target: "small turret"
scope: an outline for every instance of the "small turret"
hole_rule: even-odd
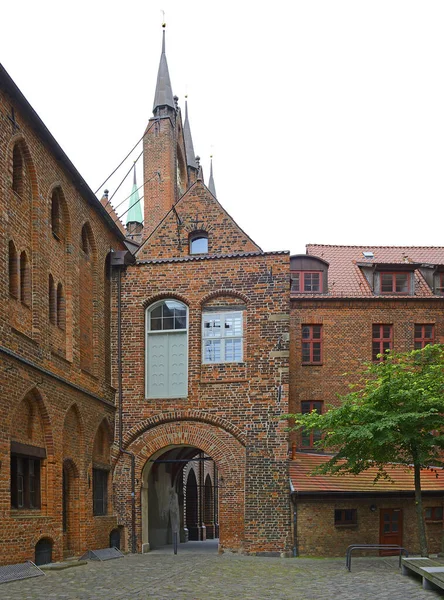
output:
[[[159,65],[153,109],[154,116],[158,116],[162,113],[161,109],[166,107],[171,108],[175,113],[176,109],[169,73],[165,50],[165,23],[161,26],[163,27],[162,50]]]
[[[129,201],[129,208],[127,214],[126,224],[127,230],[127,236],[140,244],[141,240],[143,227],[142,209],[136,178],[136,166],[134,162],[134,171],[132,192]]]
[[[213,165],[212,156],[210,156],[210,174],[209,179],[208,188],[214,197],[216,198],[216,192],[213,175]]]

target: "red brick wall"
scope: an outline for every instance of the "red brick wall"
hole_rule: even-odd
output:
[[[74,183],[69,173],[39,136],[34,125],[19,105],[2,90],[0,94],[0,257],[0,424],[0,560],[0,564],[34,560],[34,547],[39,538],[48,537],[54,541],[53,560],[60,560],[64,554],[108,545],[109,532],[117,525],[111,509],[108,516],[95,518],[92,514],[92,463],[93,441],[100,424],[105,418],[113,431],[114,409],[114,391],[105,375],[105,351],[106,343],[104,307],[105,286],[104,277],[105,260],[111,248],[122,249],[122,244]],[[46,453],[41,472],[41,508],[37,510],[11,510],[10,475],[10,440],[44,448]],[[82,370],[80,360],[80,296],[85,290],[80,283],[81,249],[81,229],[87,221],[95,241],[96,268],[91,273],[93,296],[90,303],[92,330],[91,358],[94,376]],[[9,294],[8,249],[13,239],[19,257],[22,250],[27,252],[30,270],[30,300],[25,303]],[[69,542],[62,533],[62,474],[64,463],[71,473],[78,518],[70,523]],[[62,283],[65,299],[65,328],[49,322],[49,274],[54,277],[55,287]],[[23,191],[21,197],[12,189],[13,170],[12,156],[15,143],[19,143],[23,159]],[[51,230],[51,202],[54,189],[59,189],[62,228],[57,240]],[[7,117],[12,104],[20,130],[15,130]],[[52,373],[73,384],[64,383],[46,372]]]

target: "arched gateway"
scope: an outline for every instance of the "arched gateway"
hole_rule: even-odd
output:
[[[205,521],[210,513],[213,520],[209,524],[212,529],[211,537],[216,537],[218,524],[213,521],[217,514],[220,526],[219,541],[221,548],[239,551],[242,547],[244,536],[245,446],[234,434],[221,427],[211,423],[193,420],[181,420],[168,422],[153,426],[142,432],[127,446],[127,450],[135,455],[136,505],[136,531],[138,551],[147,551],[151,548],[171,542],[171,526],[169,520],[168,505],[171,488],[177,495],[181,517],[181,542],[188,536],[187,516],[199,511],[198,525],[205,529]],[[186,478],[191,474],[199,482],[199,469],[203,487],[200,507],[185,507],[187,490]],[[116,467],[117,480],[124,489],[129,490],[128,455],[121,457]],[[208,488],[207,474],[213,482],[213,492],[216,496],[217,506],[211,511],[205,505],[205,480]],[[131,505],[126,501],[121,507],[120,515],[125,515],[126,525],[131,528]],[[192,534],[193,539],[205,539],[205,533],[201,530]],[[215,465],[211,468],[207,465],[211,462]],[[183,470],[188,464],[188,470]]]

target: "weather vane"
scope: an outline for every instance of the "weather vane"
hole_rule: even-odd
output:
[[[162,28],[165,28],[166,27],[165,16],[165,11],[163,10],[161,10],[162,14]]]

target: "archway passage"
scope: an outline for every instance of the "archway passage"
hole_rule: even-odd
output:
[[[203,541],[214,538],[219,525],[215,523],[218,513],[218,484],[217,467],[213,459],[197,447],[177,446],[159,452],[146,463],[144,473],[146,499],[145,508],[148,525],[149,546],[151,550],[173,543],[175,531],[179,542],[184,543],[191,541]]]

